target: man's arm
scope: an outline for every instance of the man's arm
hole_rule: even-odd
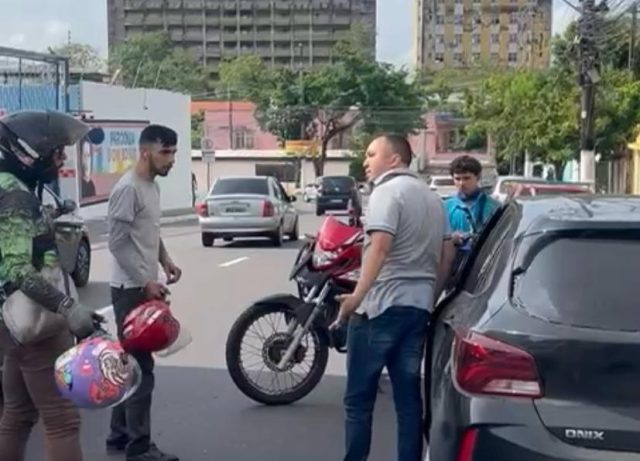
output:
[[[452,239],[447,239],[443,241],[440,260],[437,271],[436,283],[434,293],[434,303],[438,301],[447,282],[451,273],[452,266],[455,259],[457,251],[454,243]]]
[[[53,312],[58,312],[64,304],[69,302],[69,297],[59,290],[42,276],[33,265],[33,239],[38,234],[37,223],[39,216],[37,199],[30,192],[22,190],[4,192],[0,202],[0,280],[11,283],[15,288],[20,290],[27,296],[45,308]]]
[[[136,195],[135,190],[131,187],[124,187],[113,192],[109,202],[108,218],[109,224],[109,238],[108,247],[120,267],[135,283],[143,287],[149,282],[145,277],[139,265],[139,263],[132,249],[131,232],[132,224],[135,218],[136,200]]]
[[[169,264],[172,264],[172,261],[167,251],[163,241],[161,237],[160,240],[159,261],[162,266],[165,267]]]

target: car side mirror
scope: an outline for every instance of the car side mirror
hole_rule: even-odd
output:
[[[77,206],[76,202],[70,199],[65,199],[62,203],[60,207],[60,213],[63,214],[67,214],[72,213],[77,210]]]

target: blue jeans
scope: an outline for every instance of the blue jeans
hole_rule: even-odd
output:
[[[430,315],[427,311],[412,307],[390,307],[380,315],[371,320],[361,315],[354,315],[349,323],[347,346],[347,386],[344,402],[346,413],[346,452],[345,461],[366,461],[369,455],[372,429],[372,419],[381,371],[386,365],[391,381],[397,418],[397,455],[399,461],[422,461],[423,447],[421,377],[420,373],[424,350],[426,332]]]

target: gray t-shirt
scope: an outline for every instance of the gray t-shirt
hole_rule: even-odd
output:
[[[108,210],[109,236],[109,247],[112,259],[111,286],[117,287],[132,288],[144,287],[149,281],[158,281],[158,271],[160,244],[160,222],[161,214],[159,185],[155,182],[143,179],[132,170],[123,175],[114,187],[110,196]]]
[[[376,231],[386,232],[394,236],[391,250],[374,285],[365,297],[358,311],[362,313],[366,312],[369,318],[374,318],[393,306],[409,306],[431,311],[433,304],[434,290],[443,242],[449,234],[449,226],[442,199],[430,189],[426,183],[410,170],[403,169],[389,172],[378,179],[370,198],[366,214],[364,251],[365,257],[370,244],[370,233]]]

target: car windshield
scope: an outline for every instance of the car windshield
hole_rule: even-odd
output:
[[[640,330],[640,312],[637,299],[637,279],[640,272],[640,239],[563,238],[543,247],[533,260],[524,274],[516,276],[514,298],[527,311],[536,316],[558,323],[613,330]]]
[[[322,182],[323,188],[328,189],[334,189],[336,188],[342,190],[348,190],[354,186],[354,181],[351,177],[345,176],[340,177],[323,177]]]
[[[268,184],[266,179],[262,178],[226,178],[217,180],[212,190],[212,195],[241,194],[251,194],[268,195]]]

